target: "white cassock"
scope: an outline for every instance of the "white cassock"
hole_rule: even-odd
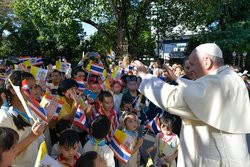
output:
[[[147,74],[143,79],[139,89],[141,93],[145,95],[148,99],[158,106],[173,114],[180,116],[183,120],[183,124],[180,137],[180,146],[178,156],[177,167],[219,167],[223,166],[238,167],[250,167],[250,163],[248,150],[245,133],[250,133],[250,107],[248,93],[245,84],[241,78],[227,66],[222,66],[208,75],[200,78],[195,81],[191,81],[183,79],[176,79],[179,84],[178,86],[170,85],[157,78],[150,74]]]

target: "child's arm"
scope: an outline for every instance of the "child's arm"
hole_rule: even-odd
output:
[[[133,150],[132,149],[132,154],[134,154],[141,146],[143,144],[144,138],[140,138],[137,142]]]

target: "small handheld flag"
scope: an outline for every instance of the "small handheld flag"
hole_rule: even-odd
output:
[[[30,94],[29,88],[27,82],[26,78],[25,80],[22,81],[22,89],[26,96],[28,97],[27,102],[28,105],[31,110],[42,120],[47,123],[48,123],[47,114],[47,113],[44,108],[41,107],[39,103],[35,98],[36,97],[32,97],[34,96]]]
[[[158,115],[160,114],[157,114],[155,118],[149,122],[147,123],[145,127],[149,129],[149,130],[155,134],[159,133],[161,131],[160,124],[159,116]]]
[[[75,81],[76,81],[78,85],[78,89],[81,91],[84,91],[85,87],[84,83],[82,79],[76,78]]]
[[[40,81],[40,79],[46,80],[45,79],[47,76],[48,70],[40,68],[33,66],[31,66],[31,68],[30,72],[34,77],[37,81]]]
[[[73,124],[82,128],[82,129],[87,131],[88,133],[89,131],[89,126],[87,122],[85,112],[81,106],[79,105],[76,112],[74,119],[72,123]]]
[[[100,76],[102,75],[104,70],[104,66],[101,64],[92,63],[90,70],[90,73],[95,75]]]
[[[113,151],[116,158],[120,161],[124,163],[127,163],[128,162],[130,158],[132,153],[131,152],[130,150],[123,146],[123,144],[126,139],[126,134],[122,131],[118,129],[115,132],[113,137],[110,142],[110,147]]]
[[[58,71],[66,73],[69,68],[71,68],[71,64],[69,63],[62,62],[58,61],[56,61],[56,68]]]
[[[56,110],[52,117],[52,119],[57,120],[59,115],[59,113],[61,110],[64,103],[62,100],[57,99],[58,105]],[[41,106],[44,107],[53,100],[53,97],[49,95],[44,95],[40,103]]]

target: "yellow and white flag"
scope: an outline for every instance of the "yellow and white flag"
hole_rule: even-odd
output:
[[[56,70],[58,70],[58,71],[66,73],[69,68],[71,68],[71,64],[69,63],[62,62],[58,61],[56,61]]]
[[[47,166],[54,167],[61,167],[61,166],[58,162],[48,155],[47,150],[46,142],[44,140],[40,145],[37,157],[35,164],[35,167]]]
[[[36,67],[37,66],[31,66],[31,68],[30,72],[38,82],[39,81],[41,80],[39,79],[44,80],[45,80],[47,76],[48,70]]]

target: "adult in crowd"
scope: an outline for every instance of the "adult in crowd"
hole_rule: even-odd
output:
[[[250,114],[249,110],[250,108],[249,99],[246,86],[240,76],[236,73],[228,66],[224,66],[222,52],[220,48],[215,43],[207,43],[198,46],[194,49],[189,57],[190,68],[194,75],[196,80],[192,81],[178,78],[176,81],[180,84],[178,86],[170,85],[147,73],[145,66],[140,61],[136,61],[132,64],[138,69],[139,74],[143,79],[139,89],[146,97],[157,105],[173,114],[178,115],[183,119],[183,125],[180,138],[180,150],[178,154],[178,167],[184,166],[187,167],[202,167],[237,166],[246,167],[250,166],[249,157],[245,134],[250,132]],[[171,72],[169,69],[167,69],[170,74]]]

